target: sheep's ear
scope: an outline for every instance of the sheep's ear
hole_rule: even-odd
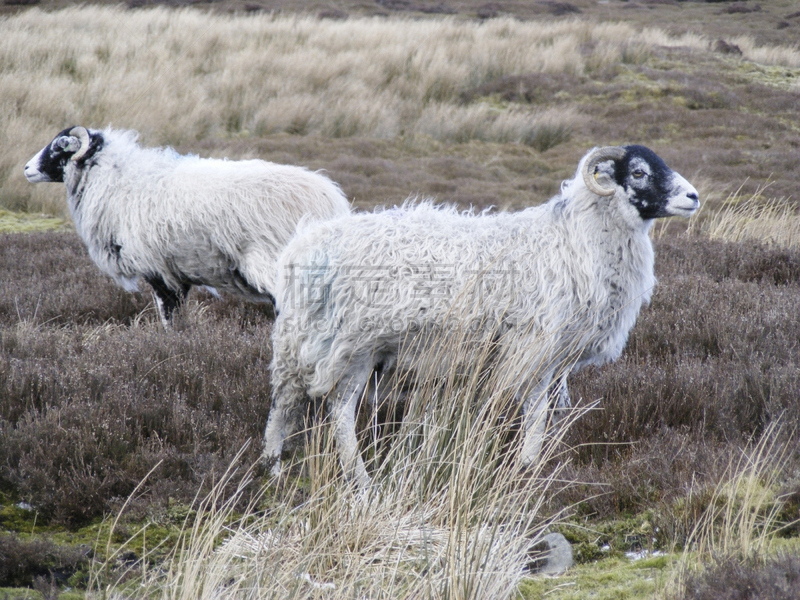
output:
[[[606,189],[614,184],[615,168],[616,161],[613,159],[607,159],[596,164],[593,176],[593,179],[602,187]]]
[[[80,139],[74,136],[68,135],[59,137],[55,142],[54,145],[64,151],[64,152],[73,154],[77,152],[81,147],[81,143]]]

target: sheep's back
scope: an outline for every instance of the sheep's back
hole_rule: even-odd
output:
[[[531,335],[531,323],[540,332],[548,317],[538,304],[546,295],[535,281],[545,269],[536,263],[553,243],[552,224],[543,212],[472,216],[424,205],[348,217],[306,227],[292,240],[280,260],[277,298],[280,315],[276,330],[278,346],[290,335],[310,390],[325,393],[340,373],[341,365],[364,353],[397,357],[402,345],[409,355],[418,355],[431,341],[441,345],[444,336],[466,336],[483,339],[498,337],[519,321],[521,331]],[[537,290],[538,298],[527,295],[530,290]]]
[[[168,149],[131,149],[126,143],[113,144],[113,138],[88,176],[80,198],[73,202],[76,226],[98,266],[119,281],[150,273],[160,273],[170,286],[177,287],[180,278],[239,291],[230,274],[244,262],[251,266],[249,277],[258,291],[265,292],[274,284],[276,258],[303,218],[325,218],[349,212],[349,204],[336,185],[325,177],[302,168],[265,162],[260,160],[234,161],[182,156]],[[116,247],[123,249],[120,253],[109,252]]]
[[[416,355],[440,333],[476,332],[473,342],[496,337],[511,355],[525,356],[531,362],[571,360],[599,362],[616,358],[652,285],[652,248],[646,236],[595,238],[601,227],[578,219],[574,213],[558,211],[553,203],[519,213],[491,215],[467,215],[427,205],[348,217],[303,228],[281,258],[278,301],[282,319],[290,323],[313,390],[325,393],[342,367],[337,362],[363,352],[396,356],[402,344]]]

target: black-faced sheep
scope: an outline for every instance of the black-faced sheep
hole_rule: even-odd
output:
[[[647,148],[635,145],[593,149],[582,158],[575,177],[562,183],[561,193],[545,204],[516,213],[472,214],[424,203],[368,214],[355,214],[301,228],[280,257],[277,296],[280,313],[274,326],[272,374],[273,400],[265,435],[264,458],[274,462],[273,473],[280,473],[280,458],[290,408],[305,397],[327,397],[344,472],[361,487],[370,482],[356,443],[354,416],[356,405],[374,368],[389,364],[399,373],[416,370],[416,358],[438,340],[429,332],[477,322],[492,335],[497,352],[518,361],[523,356],[522,375],[514,384],[523,414],[524,440],[520,458],[527,465],[539,458],[549,412],[569,405],[565,374],[582,366],[615,360],[620,355],[642,304],[648,302],[655,283],[653,249],[648,233],[656,217],[689,216],[699,207],[697,190]],[[462,345],[458,357],[440,353],[434,357],[443,363],[469,360],[471,349]],[[499,272],[511,274],[500,281],[484,281]],[[443,275],[431,283],[430,276],[438,271]]]
[[[25,165],[25,177],[32,182],[65,182],[67,191],[67,202],[77,230],[97,266],[128,291],[137,291],[140,277],[153,287],[162,322],[168,327],[175,309],[181,304],[191,286],[204,286],[239,295],[253,301],[273,301],[277,259],[301,218],[328,218],[349,213],[349,204],[337,185],[326,177],[303,168],[255,160],[231,161],[180,155],[169,148],[142,148],[136,143],[137,133],[123,130],[88,130],[81,126],[63,130]]]

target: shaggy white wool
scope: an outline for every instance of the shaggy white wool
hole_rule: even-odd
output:
[[[168,288],[176,292],[186,285],[203,285],[262,301],[274,293],[277,258],[302,218],[326,218],[349,213],[349,203],[336,184],[323,175],[299,167],[254,160],[236,161],[183,156],[168,148],[140,148],[136,132],[108,129],[88,133],[102,136],[102,147],[86,162],[67,161],[63,173],[69,208],[78,231],[96,265],[127,290],[136,289],[138,277],[160,277]]]
[[[335,391],[330,404],[346,471],[363,485],[369,481],[356,448],[352,420],[355,403],[373,367],[389,365],[402,372],[420,370],[419,357],[426,356],[446,371],[454,360],[469,363],[474,353],[482,351],[481,341],[495,341],[498,360],[522,361],[517,393],[527,415],[522,462],[532,462],[539,454],[547,413],[547,391],[554,376],[562,377],[557,389],[559,409],[569,403],[564,377],[570,369],[617,359],[621,353],[643,303],[648,302],[655,284],[653,249],[648,234],[653,219],[643,219],[631,201],[631,191],[619,185],[612,196],[600,196],[587,189],[582,174],[583,160],[574,179],[564,182],[561,193],[543,205],[515,213],[475,214],[426,202],[408,203],[404,207],[302,225],[279,259],[276,299],[280,313],[273,331],[273,405],[265,437],[265,457],[276,459],[286,432],[285,413],[306,394],[316,398]],[[696,205],[696,191],[679,174],[664,170],[664,206]],[[436,346],[449,331],[461,336],[460,353],[436,353]],[[603,174],[613,176],[610,160]]]

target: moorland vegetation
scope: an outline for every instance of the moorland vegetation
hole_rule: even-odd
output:
[[[538,597],[582,597],[586,583],[526,579],[527,550],[549,527],[570,538],[580,568],[622,559],[624,552],[688,550],[685,560],[649,562],[635,594],[704,598],[724,580],[737,590],[759,585],[764,597],[781,597],[780,582],[797,579],[796,545],[780,555],[773,548],[797,539],[800,514],[800,346],[800,226],[796,192],[800,171],[800,50],[791,44],[800,19],[782,2],[748,12],[727,11],[731,3],[654,3],[601,15],[595,3],[577,1],[561,16],[542,2],[536,15],[453,1],[449,17],[422,10],[433,3],[378,3],[387,16],[360,16],[358,5],[342,4],[349,19],[322,6],[302,14],[99,7],[18,10],[0,18],[0,137],[0,203],[4,224],[34,221],[33,213],[49,213],[60,231],[2,234],[0,242],[0,586],[31,586],[52,597],[70,587],[133,596],[240,596],[255,589],[260,597],[415,597],[421,590],[432,598]],[[456,378],[425,388],[405,407],[404,426],[387,428],[384,415],[362,410],[362,445],[384,490],[364,505],[343,485],[322,426],[298,437],[292,476],[280,487],[268,486],[255,465],[269,411],[270,310],[194,290],[174,332],[164,332],[148,292],[127,295],[96,271],[75,233],[64,229],[63,186],[29,185],[21,166],[58,131],[72,124],[137,128],[144,143],[207,155],[271,160],[325,169],[360,209],[400,202],[413,193],[474,207],[518,208],[545,201],[590,146],[632,142],[648,144],[697,187],[705,206],[689,226],[670,222],[654,230],[658,286],[618,362],[573,377],[574,420],[550,446],[549,460],[527,478],[507,468],[515,428],[502,411],[506,398]]]

